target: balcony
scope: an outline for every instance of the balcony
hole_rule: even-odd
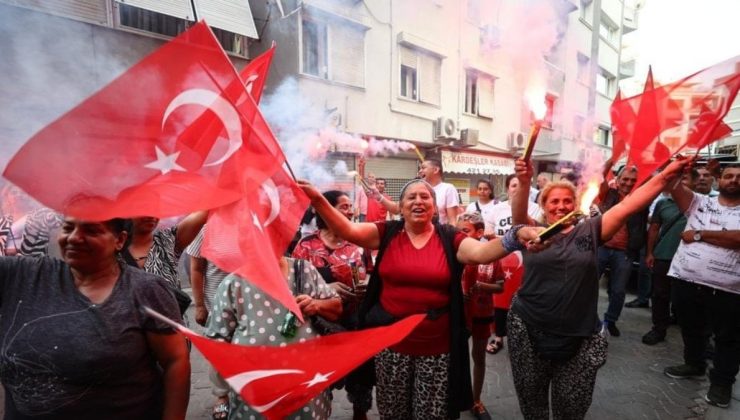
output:
[[[636,9],[632,7],[624,6],[624,12],[622,24],[623,29],[622,30],[623,35],[635,31],[638,27],[637,15],[638,16]]]
[[[623,79],[633,77],[635,74],[635,66],[636,62],[635,59],[631,59],[631,60],[620,63],[619,70],[619,79]]]

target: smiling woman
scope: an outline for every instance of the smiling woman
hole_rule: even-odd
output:
[[[410,418],[445,419],[458,416],[459,412],[470,408],[473,404],[469,364],[468,337],[464,316],[461,277],[463,264],[488,263],[521,246],[516,240],[534,240],[539,229],[517,227],[505,238],[482,243],[467,237],[449,225],[441,225],[433,221],[436,209],[434,188],[425,181],[417,178],[402,188],[398,207],[402,217],[401,221],[366,223],[353,223],[307,182],[298,182],[311,200],[316,211],[336,235],[361,247],[379,250],[367,291],[359,312],[359,325],[371,326],[382,317],[384,322],[426,312],[427,318],[405,339],[396,345],[384,350],[375,357],[375,371],[377,379],[377,403],[381,418]],[[438,391],[430,394],[429,389]]]
[[[185,340],[168,326],[141,314],[140,307],[147,306],[173,319],[180,319],[176,302],[162,279],[120,264],[117,256],[128,238],[126,219],[115,219],[105,222],[91,222],[65,218],[58,240],[64,261],[48,258],[0,257],[0,340],[3,344],[0,352],[1,380],[7,390],[5,416],[12,419],[33,416],[40,418],[89,418],[142,419],[183,418],[188,402],[190,366]]]

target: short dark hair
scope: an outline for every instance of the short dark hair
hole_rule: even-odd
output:
[[[510,182],[517,176],[514,174],[509,174],[511,175],[507,175],[505,179],[505,185],[507,189],[509,188],[510,184]]]
[[[380,181],[384,181],[382,182],[387,183],[387,180],[384,178],[382,178],[376,177],[376,182]]]
[[[434,158],[427,158],[424,160],[430,163],[434,166],[440,169],[440,175],[443,171],[443,166],[441,160]]]
[[[483,183],[487,185],[491,191],[489,195],[489,198],[492,199],[494,198],[494,188],[491,182],[488,180],[481,178],[482,179],[478,179],[476,183],[476,187],[481,183]]]
[[[347,193],[337,190],[329,190],[321,194],[325,197],[332,207],[336,206],[338,202],[340,197],[344,196],[349,197]],[[317,228],[321,229],[325,229],[328,227],[326,223],[318,213],[316,213],[316,222]]]

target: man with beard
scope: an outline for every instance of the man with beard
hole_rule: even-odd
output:
[[[673,278],[674,302],[684,343],[684,365],[667,367],[664,371],[667,376],[674,378],[691,378],[704,376],[706,368],[704,353],[710,335],[714,333],[715,349],[713,367],[710,371],[710,388],[705,398],[710,404],[724,408],[729,405],[732,394],[732,387],[740,366],[740,166],[736,165],[723,169],[719,179],[719,196],[713,197],[697,194],[679,183],[672,192],[672,196],[679,208],[687,217],[687,228],[681,236],[682,241],[674,257],[668,274]]]

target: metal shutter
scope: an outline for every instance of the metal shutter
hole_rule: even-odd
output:
[[[191,21],[194,21],[194,13],[190,0],[115,0],[117,2],[171,16]]]
[[[250,7],[247,0],[195,0],[197,15],[199,19],[205,19],[210,26],[249,37],[249,38],[258,39],[258,35]]]
[[[106,0],[3,0],[4,3],[24,7],[51,14],[89,22],[99,24],[108,24],[108,17],[106,5]]]
[[[330,66],[331,76],[331,80],[351,85],[360,87],[364,86],[365,54],[365,48],[364,44],[365,34],[364,30],[352,26],[337,23],[330,26],[331,58]]]
[[[491,118],[493,117],[494,93],[494,89],[495,79],[487,75],[479,75],[477,80],[478,94],[478,115]]]
[[[400,46],[399,55],[400,53],[400,64],[413,69],[417,69],[418,59],[418,55],[416,51],[404,46]]]
[[[441,74],[441,61],[438,57],[427,54],[419,54],[420,61],[419,79],[420,100],[423,102],[436,105],[440,105],[440,98],[441,88],[440,84]]]

